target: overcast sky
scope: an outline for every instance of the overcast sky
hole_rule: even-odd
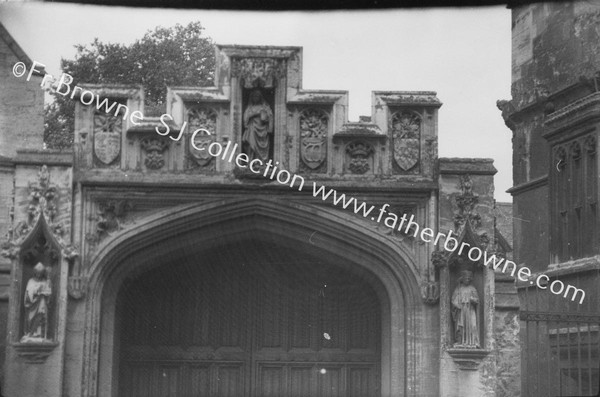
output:
[[[495,179],[497,201],[511,201],[511,196],[504,192],[512,185],[511,160],[511,132],[504,124],[495,104],[497,99],[510,99],[511,29],[510,11],[506,7],[414,10],[314,12],[248,12],[148,9],[48,3],[1,3],[0,8],[0,21],[32,59],[45,64],[48,72],[55,76],[60,75],[60,58],[74,58],[74,44],[88,44],[96,37],[105,42],[132,43],[148,30],[160,25],[167,27],[199,20],[206,29],[205,33],[219,44],[288,45],[303,47],[303,87],[310,89],[349,90],[349,120],[356,121],[359,115],[371,115],[371,90],[435,90],[443,104],[439,113],[439,157],[464,157],[493,158],[498,172]]]

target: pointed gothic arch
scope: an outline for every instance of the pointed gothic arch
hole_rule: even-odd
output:
[[[344,220],[343,215],[317,206],[267,199],[252,198],[244,200],[237,199],[182,206],[166,210],[151,217],[102,246],[92,260],[89,273],[89,292],[86,297],[86,309],[83,372],[83,396],[114,395],[112,379],[116,378],[114,362],[116,344],[114,330],[116,297],[124,279],[153,266],[149,259],[155,264],[159,262],[160,256],[166,257],[181,249],[189,249],[190,240],[198,246],[226,241],[231,242],[245,238],[249,234],[262,235],[284,246],[293,245],[313,249],[320,253],[337,257],[349,267],[360,269],[379,293],[382,304],[381,390],[382,396],[401,395],[413,395],[413,391],[418,389],[416,373],[420,360],[416,345],[422,320],[422,307],[414,263],[409,259],[409,255],[387,240],[383,239],[374,231],[367,230]]]

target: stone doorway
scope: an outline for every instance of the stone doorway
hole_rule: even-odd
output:
[[[381,396],[381,307],[376,291],[361,275],[330,259],[326,261],[286,247],[280,247],[258,240],[249,240],[215,248],[202,254],[192,253],[170,263],[165,263],[124,281],[117,302],[118,396],[155,396],[308,397],[352,396],[369,397]]]

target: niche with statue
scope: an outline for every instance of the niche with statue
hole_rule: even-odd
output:
[[[55,339],[56,323],[57,293],[60,279],[58,272],[61,256],[61,249],[50,234],[45,232],[43,225],[45,223],[42,219],[38,226],[24,243],[21,250],[22,276],[20,315],[21,322],[20,327],[20,343],[34,344],[39,343],[50,343]]]

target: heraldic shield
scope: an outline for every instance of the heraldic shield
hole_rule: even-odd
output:
[[[417,115],[410,113],[395,113],[392,119],[393,141],[393,154],[395,162],[403,171],[407,171],[413,168],[419,162],[420,146],[420,119]]]
[[[115,117],[99,114],[94,116],[94,151],[96,158],[104,164],[109,165],[119,157],[121,148],[121,133],[122,119],[119,117]]]
[[[301,139],[301,155],[302,159],[306,166],[313,170],[317,168],[322,164],[325,159],[326,151],[326,141],[324,137],[305,137]]]
[[[407,171],[411,169],[418,163],[419,157],[419,139],[395,138],[394,141],[394,158],[397,164],[403,171]]]

